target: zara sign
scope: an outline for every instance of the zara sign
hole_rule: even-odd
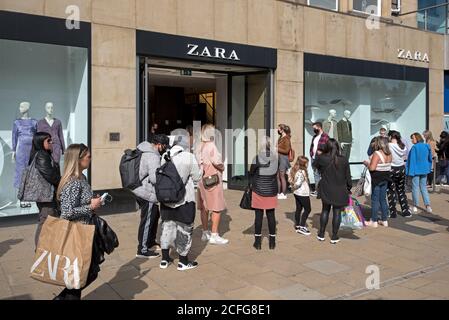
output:
[[[223,48],[216,47],[210,48],[206,46],[201,46],[194,44],[188,44],[187,46],[188,52],[187,50],[187,55],[192,56],[211,58],[226,60],[230,60],[239,61],[240,59],[237,54],[235,50],[233,50],[230,52]]]
[[[416,61],[429,63],[429,57],[428,53],[423,53],[419,51],[411,52],[413,51],[402,49],[398,49],[398,56],[396,56],[400,59],[403,59]]]

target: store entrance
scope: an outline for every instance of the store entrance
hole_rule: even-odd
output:
[[[169,135],[173,130],[181,128],[186,129],[192,126],[194,121],[198,121],[202,124],[211,123],[220,131],[223,139],[219,148],[224,160],[226,169],[223,176],[225,187],[241,189],[247,185],[247,173],[249,164],[256,152],[257,141],[248,141],[247,134],[248,129],[254,130],[256,140],[260,137],[256,131],[265,130],[267,135],[271,124],[272,104],[271,100],[272,80],[272,71],[265,69],[244,67],[231,65],[214,64],[146,57],[140,59],[138,127],[138,136],[139,142],[148,140],[153,125],[157,124],[157,133],[163,133]],[[230,137],[228,128],[233,130]]]

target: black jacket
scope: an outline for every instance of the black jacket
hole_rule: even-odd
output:
[[[318,187],[318,191],[323,203],[339,207],[347,206],[349,201],[349,196],[352,185],[352,182],[350,168],[348,160],[344,157],[338,157],[337,165],[333,164],[330,155],[324,154],[318,156],[315,160],[314,165],[319,171],[321,175],[321,179]]]
[[[254,158],[249,171],[250,181],[252,191],[261,196],[271,197],[272,196],[276,196],[278,192],[277,169],[277,157],[272,154],[270,158],[260,154]]]
[[[59,164],[55,163],[49,152],[43,151],[42,150],[37,152],[35,165],[40,174],[44,177],[43,178],[57,188],[59,184],[61,177]],[[32,161],[32,159],[29,160]]]

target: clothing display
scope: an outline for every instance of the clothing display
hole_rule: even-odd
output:
[[[37,132],[45,132],[50,134],[53,142],[52,147],[52,156],[55,162],[58,163],[60,162],[61,154],[64,154],[65,148],[64,136],[63,133],[62,124],[60,120],[55,118],[51,126],[47,121],[44,117],[43,119],[39,120],[37,124]]]
[[[338,131],[338,126],[337,121],[333,120],[327,120],[323,122],[323,131],[327,133],[329,136],[329,138],[333,138],[334,139],[339,140]]]
[[[16,153],[15,160],[16,166],[15,170],[14,185],[15,188],[19,188],[21,180],[23,170],[28,166],[30,154],[32,146],[32,141],[33,137],[36,132],[37,128],[37,119],[16,119],[13,124],[12,139],[12,151]]]
[[[352,123],[348,119],[344,118],[338,122],[337,126],[338,138],[338,142],[343,143],[341,146],[342,151],[342,155],[347,159],[349,159],[351,151],[353,138],[352,131]]]

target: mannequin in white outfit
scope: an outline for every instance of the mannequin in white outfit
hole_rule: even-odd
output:
[[[329,115],[327,120],[323,122],[323,131],[326,132],[329,136],[331,138],[338,140],[337,122],[335,119],[337,115],[337,113],[335,109],[331,109],[330,111],[329,109]]]

